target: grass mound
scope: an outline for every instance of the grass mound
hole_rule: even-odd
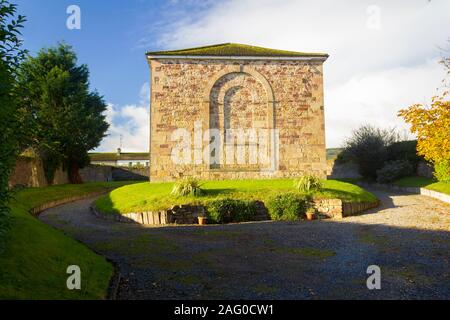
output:
[[[89,183],[91,184],[54,186],[45,188],[35,188],[25,189],[17,193],[12,203],[12,224],[8,234],[5,251],[0,255],[0,299],[105,299],[113,269],[112,265],[102,257],[96,254],[82,244],[40,221],[29,214],[29,210],[50,201],[62,199],[72,196],[80,196],[89,194],[93,192],[107,191],[114,187],[121,186],[125,183]],[[69,265],[78,265],[81,269],[81,290],[69,291],[66,286],[66,280],[69,275],[66,271]]]
[[[293,191],[293,179],[278,179],[274,180],[233,180],[207,181],[202,183],[203,195],[195,197],[190,196],[184,197],[175,196],[171,194],[174,183],[141,183],[130,185],[114,190],[109,194],[98,199],[95,204],[96,208],[104,213],[124,213],[150,211],[165,210],[170,208],[175,205],[190,204],[194,205],[203,204],[211,200],[226,198],[240,200],[256,200],[264,202],[281,192],[289,192]],[[376,196],[357,186],[352,184],[334,180],[323,181],[322,189],[312,194],[315,198],[338,198],[350,202],[372,202],[376,201]]]

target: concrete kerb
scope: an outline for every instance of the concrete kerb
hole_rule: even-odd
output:
[[[444,202],[450,204],[450,195],[449,195],[432,190],[424,188],[418,187],[403,187],[395,185],[389,184],[370,183],[364,182],[357,182],[356,184],[362,187],[370,187],[378,189],[394,191],[422,195],[430,197]]]

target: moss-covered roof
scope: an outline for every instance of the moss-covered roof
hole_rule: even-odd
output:
[[[116,153],[89,153],[89,158],[90,156],[91,161],[107,161],[128,160],[145,160],[149,159],[149,153],[121,153],[120,156]]]
[[[248,45],[232,43],[225,43],[223,44],[219,44],[200,47],[176,50],[168,51],[163,51],[147,52],[147,55],[152,56],[247,56],[270,57],[328,57],[328,54],[322,53],[311,53],[290,51],[266,48]]]

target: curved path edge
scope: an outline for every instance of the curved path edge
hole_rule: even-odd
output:
[[[32,215],[36,217],[40,215],[42,212],[59,206],[78,201],[96,197],[109,193],[112,190],[109,190],[105,191],[101,191],[89,193],[83,195],[65,198],[51,201],[45,203],[30,209],[29,212]]]
[[[370,183],[362,182],[356,182],[356,184],[362,187],[367,188],[374,188],[383,189],[396,192],[403,192],[407,193],[427,196],[441,201],[450,204],[450,195],[429,189],[421,187],[405,187],[389,184]]]
[[[40,214],[47,210],[71,203],[84,200],[93,198],[93,199],[108,193],[112,191],[110,190],[93,192],[78,196],[70,197],[47,202],[45,203],[30,209],[28,212],[35,217],[39,217]],[[112,260],[108,258],[103,254],[95,250],[84,242],[80,241],[75,238],[71,237],[71,238],[80,243],[87,248],[96,254],[105,258],[113,267],[113,274],[110,279],[106,295],[106,299],[111,300],[116,300],[117,294],[119,287],[121,276],[120,270],[116,263]]]

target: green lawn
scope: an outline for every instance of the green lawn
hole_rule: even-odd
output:
[[[79,185],[65,185],[42,188],[35,188],[25,189],[17,193],[12,203],[12,224],[7,237],[5,250],[0,256],[0,299],[104,299],[113,270],[113,266],[102,257],[96,254],[82,244],[65,235],[60,231],[48,226],[29,214],[30,209],[52,200],[64,199],[69,196],[86,195],[93,192],[105,191],[127,184],[126,182],[115,182],[111,183],[94,183]],[[78,265],[81,269],[81,290],[69,291],[66,287],[67,274],[66,270],[69,265]]]
[[[99,198],[96,202],[96,207],[101,211],[105,213],[123,213],[170,209],[173,205],[201,203],[210,199],[230,197],[235,199],[256,200],[264,201],[278,192],[293,191],[293,180],[289,179],[278,179],[276,180],[232,180],[212,181],[204,182],[201,188],[206,191],[204,196],[195,198],[191,197],[175,197],[170,194],[174,183],[140,183],[123,187],[113,191],[108,195]],[[376,201],[376,197],[358,186],[343,182],[334,180],[324,181],[324,189],[319,193],[315,194],[315,198],[337,198],[351,202],[371,202]]]
[[[448,194],[450,194],[450,183],[440,182],[436,182],[436,180],[430,178],[420,177],[407,177],[398,180],[394,182],[394,184],[403,187],[417,187],[424,188],[443,193]]]

